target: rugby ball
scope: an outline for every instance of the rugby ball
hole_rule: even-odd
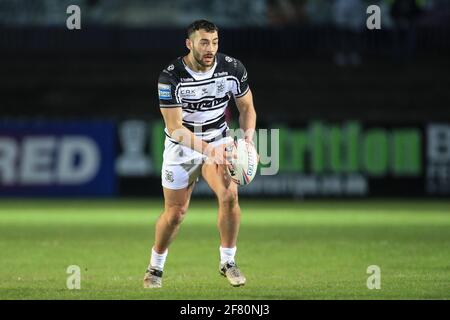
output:
[[[234,145],[236,158],[231,161],[231,166],[227,168],[228,173],[233,181],[240,186],[246,185],[250,183],[254,178],[256,174],[258,163],[258,155],[256,149],[252,143],[248,143],[243,139],[238,139],[234,141]]]

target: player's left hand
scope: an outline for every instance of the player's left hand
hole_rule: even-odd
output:
[[[230,144],[224,144],[214,147],[211,148],[208,152],[208,160],[217,165],[224,165],[228,166],[232,165],[233,159],[238,157],[236,156],[238,155],[234,156],[235,152],[236,154],[233,142]]]
[[[256,150],[257,150],[255,145],[254,144],[253,139],[249,138],[250,137],[245,137],[244,140],[248,143],[254,146]],[[260,157],[258,152],[257,154],[257,160],[258,164],[260,161]]]

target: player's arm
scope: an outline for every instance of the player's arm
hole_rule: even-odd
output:
[[[217,163],[225,163],[225,154],[222,150],[224,146],[215,148],[210,147],[208,143],[195,136],[193,133],[182,124],[182,107],[176,107],[174,108],[160,108],[166,127],[171,138],[181,144],[207,156],[212,159]]]
[[[256,113],[253,102],[253,98],[252,93],[250,89],[248,89],[247,93],[244,95],[235,99],[236,105],[239,111],[239,121],[240,127],[244,132],[244,136],[245,140],[249,142],[253,140],[256,124]]]
[[[177,107],[175,108],[160,108],[166,127],[171,138],[181,144],[199,152],[203,154],[208,150],[208,143],[198,138],[188,129],[182,124],[182,107]]]
[[[249,87],[247,70],[240,60],[234,59],[235,64],[234,75],[236,78],[237,82],[232,91],[234,95],[235,99],[236,105],[239,111],[239,121],[240,127],[244,132],[244,137],[247,142],[252,142],[255,130],[256,124],[256,113],[253,102],[253,98],[252,93]]]

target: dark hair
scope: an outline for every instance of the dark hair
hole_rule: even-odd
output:
[[[218,32],[219,28],[213,23],[209,21],[203,19],[201,20],[197,20],[190,24],[187,29],[187,36],[188,38],[196,31],[201,29],[206,31],[207,32],[214,32],[214,31]]]

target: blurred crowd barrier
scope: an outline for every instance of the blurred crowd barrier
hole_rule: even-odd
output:
[[[238,51],[224,49],[223,52],[240,59],[246,66],[259,120],[269,123],[297,123],[317,119],[340,121],[351,119],[371,122],[394,123],[450,120],[450,97],[448,72],[449,60],[444,56],[426,56],[406,65],[394,63],[391,59],[365,58],[359,67],[340,67],[334,64],[331,55],[323,57],[299,56],[281,56],[242,54]],[[22,118],[119,119],[133,117],[149,120],[162,118],[158,107],[157,83],[159,74],[177,55],[159,55],[145,51],[137,54],[107,52],[78,54],[58,53],[23,53],[11,55],[2,54],[0,85],[1,104],[0,117]],[[237,109],[232,101],[229,107],[232,117],[237,118]]]

